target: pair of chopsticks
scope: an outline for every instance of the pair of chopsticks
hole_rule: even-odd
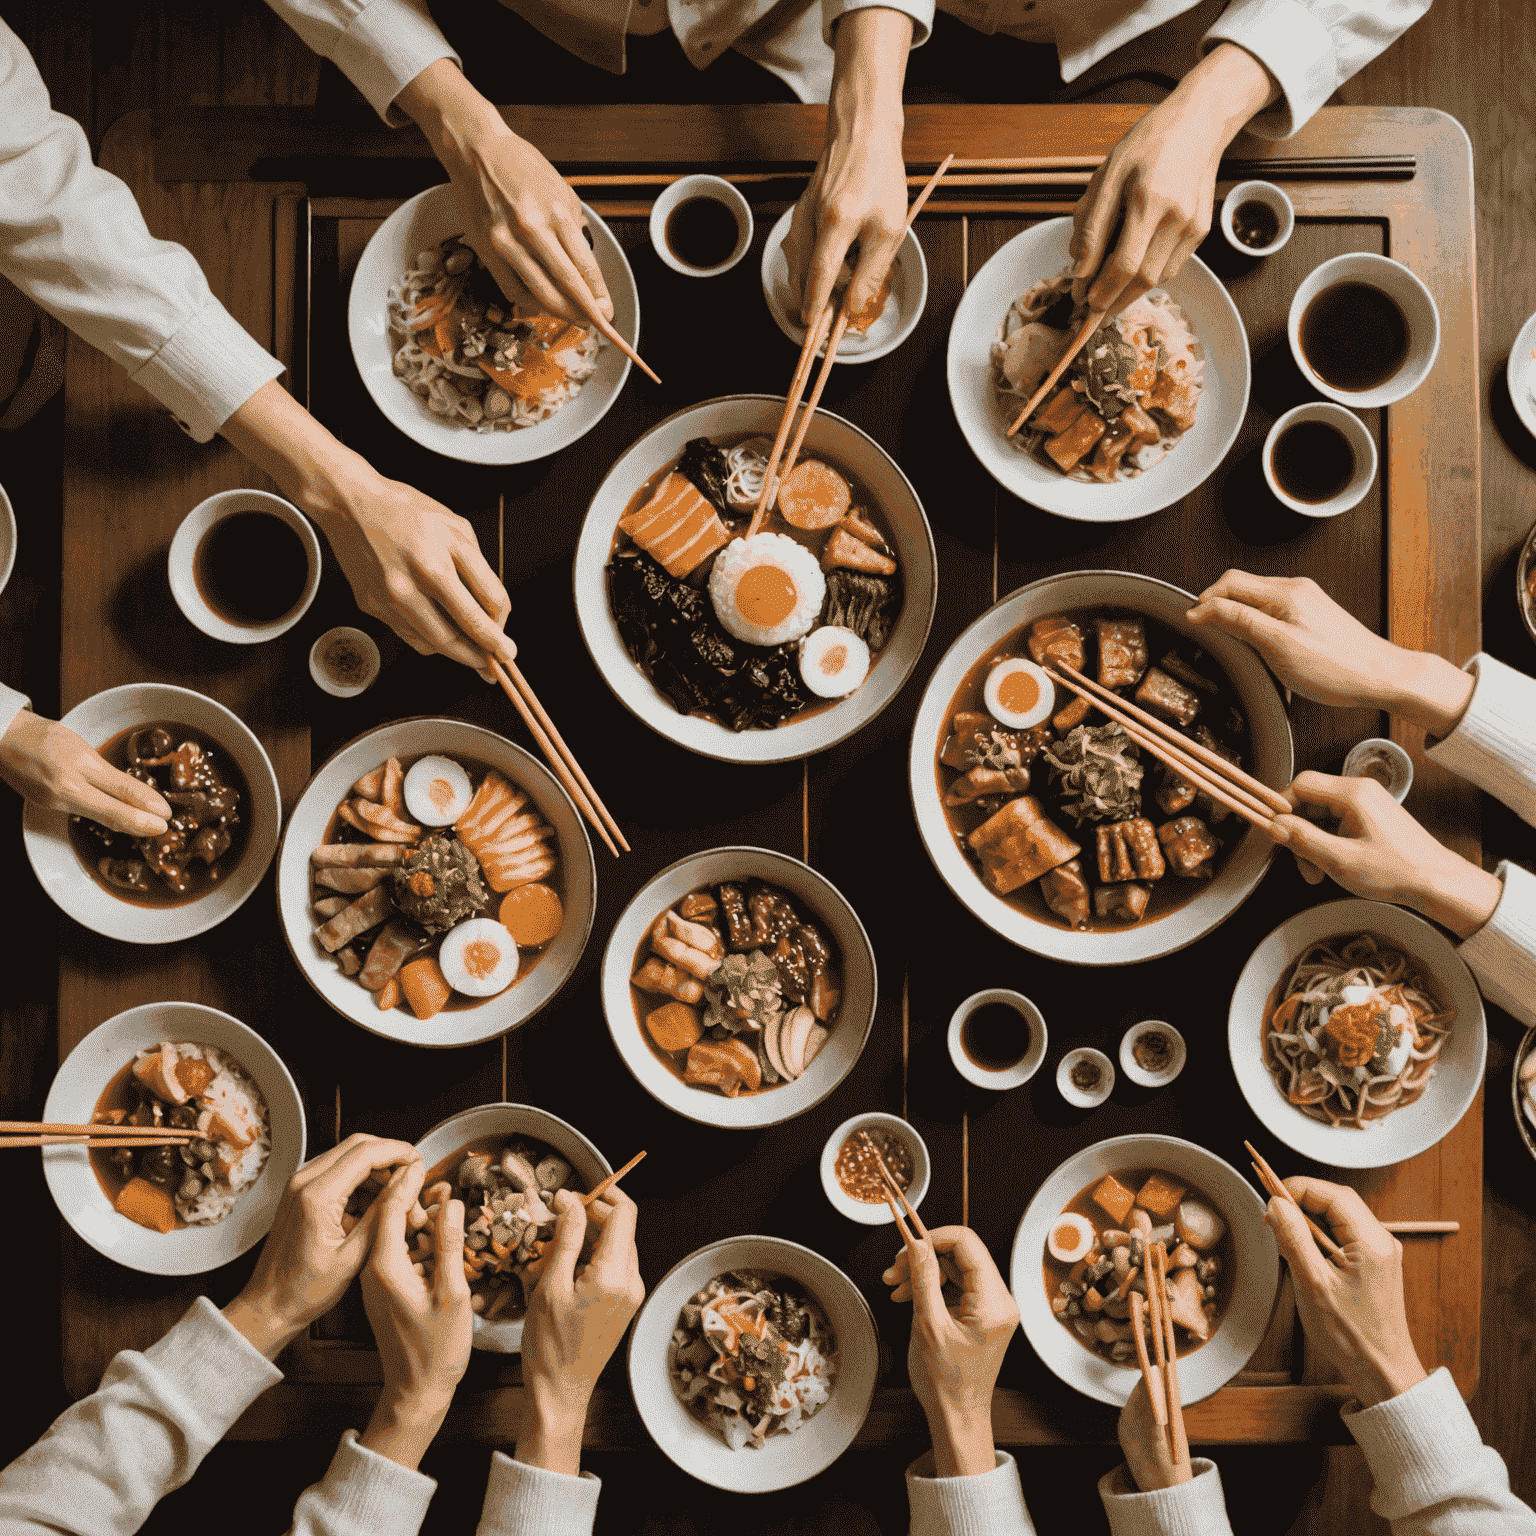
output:
[[[792,471],[828,380],[849,321],[854,283],[850,280],[834,322],[831,304],[825,304],[813,325],[808,329],[786,399],[785,408],[764,474],[763,486],[746,536],[756,535],[774,503],[779,484]],[[904,230],[908,230],[953,161],[952,153],[939,166],[910,205]],[[787,453],[785,447],[818,353],[825,342],[826,349],[821,369]]]
[[[647,1152],[643,1149],[619,1169],[606,1177],[588,1193],[580,1197],[580,1201],[583,1206],[589,1206],[601,1198],[642,1160],[646,1157]]]
[[[863,1146],[873,1155],[886,1190],[885,1196],[906,1247],[915,1260],[920,1243],[931,1243],[930,1235],[887,1164],[878,1146],[865,1130],[858,1133]],[[903,1218],[903,1209],[914,1230],[909,1230]]]
[[[1014,437],[1026,421],[1055,386],[1061,376],[1106,318],[1107,310],[1092,309],[1067,349],[1009,427],[1005,435],[1010,438]]]
[[[0,1120],[0,1148],[40,1147],[54,1145],[83,1145],[99,1149],[184,1145],[201,1135],[197,1130],[166,1127],[140,1127],[103,1123],[83,1124]]]
[[[1052,660],[1046,670],[1060,683],[1122,727],[1128,736],[1211,798],[1260,828],[1269,830],[1275,815],[1293,814],[1293,807],[1278,793],[1221,756],[1063,662]]]
[[[1140,1293],[1129,1291],[1133,1336],[1138,1360],[1156,1423],[1165,1432],[1176,1483],[1192,1479],[1188,1439],[1184,1422],[1178,1373],[1176,1336],[1166,1289],[1166,1248],[1160,1243],[1145,1246],[1145,1303]],[[1150,1357],[1144,1335],[1144,1311],[1153,1346]]]

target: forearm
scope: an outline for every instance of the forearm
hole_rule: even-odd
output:
[[[828,135],[849,139],[872,131],[895,132],[898,142],[904,126],[902,95],[906,64],[913,33],[912,19],[904,13],[881,7],[850,12],[839,21],[835,36],[834,75],[828,113]]]
[[[517,1461],[549,1471],[574,1476],[580,1473],[581,1453],[587,1402],[563,1403],[534,1386],[529,1388],[529,1414],[519,1433],[514,1457]]]
[[[386,1387],[365,1430],[359,1438],[359,1444],[408,1470],[415,1470],[442,1425],[452,1398],[398,1392]]]
[[[514,136],[497,109],[468,80],[452,60],[440,59],[428,66],[407,85],[394,104],[420,127],[437,157],[450,170],[449,159],[465,159],[475,141],[489,137]]]
[[[1253,55],[1235,44],[1224,43],[1207,54],[1183,79],[1159,109],[1177,115],[1189,125],[1190,131],[1205,141],[1211,153],[1220,154],[1254,115],[1268,105],[1275,93],[1275,83],[1267,70]]]
[[[260,1353],[271,1361],[303,1330],[279,1318],[258,1298],[249,1298],[243,1292],[221,1310],[223,1318]]]
[[[955,1410],[936,1408],[926,1410],[933,1445],[936,1476],[941,1478],[974,1476],[993,1470],[996,1465],[996,1454],[989,1409],[978,1405],[967,1409]]]

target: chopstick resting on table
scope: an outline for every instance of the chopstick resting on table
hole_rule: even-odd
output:
[[[1304,1211],[1295,1197],[1250,1142],[1245,1141],[1244,1145],[1253,1159],[1252,1166],[1261,1183],[1272,1197],[1291,1203],[1301,1213],[1308,1228],[1319,1245],[1329,1257],[1337,1262],[1343,1258],[1343,1249]]]
[[[1106,317],[1107,310],[1092,309],[1088,314],[1079,331],[1061,357],[1012,423],[1005,434],[1009,438],[1014,437],[1028,418],[1037,408]]]
[[[589,1206],[605,1195],[618,1181],[632,1170],[648,1153],[643,1149],[616,1171],[606,1177],[588,1193],[580,1197],[582,1206]]]

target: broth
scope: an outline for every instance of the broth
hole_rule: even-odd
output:
[[[194,583],[201,597],[219,618],[241,627],[261,627],[275,622],[289,613],[301,599],[309,574],[308,556],[301,538],[285,520],[262,510],[237,511],[213,524],[200,538],[193,556]]]
[[[964,1020],[960,1032],[960,1043],[965,1056],[983,1071],[1002,1072],[1015,1066],[1029,1051],[1032,1041],[1030,1022],[1014,1008],[1005,1003],[994,1002],[980,1006]]]
[[[1325,383],[1343,392],[1364,392],[1378,387],[1393,377],[1408,359],[1411,338],[1407,318],[1394,298],[1367,282],[1347,281],[1325,288],[1307,304],[1298,327],[1301,350],[1310,366]]]
[[[94,1106],[91,1117],[92,1123],[112,1111],[134,1111],[141,1104],[141,1096],[134,1088],[133,1061],[131,1057],[111,1078]],[[88,1150],[88,1158],[99,1187],[115,1208],[119,1196],[134,1174],[114,1166],[107,1150]],[[127,1124],[152,1124],[148,1119],[137,1120],[130,1114]],[[184,1228],[187,1224],[178,1212],[175,1221],[176,1229]]]
[[[685,265],[701,270],[717,267],[731,256],[738,242],[739,230],[735,214],[718,198],[705,194],[685,199],[673,208],[665,220],[664,240],[672,254]]]
[[[1272,451],[1271,466],[1280,488],[1297,500],[1310,504],[1323,504],[1343,492],[1354,476],[1356,467],[1353,447],[1343,433],[1325,421],[1297,421],[1280,434]]]

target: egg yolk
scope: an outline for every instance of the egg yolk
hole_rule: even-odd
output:
[[[439,777],[431,780],[427,787],[428,798],[437,810],[444,811],[453,805],[455,797],[454,787],[447,779]]]
[[[494,943],[484,940],[477,940],[467,945],[463,952],[463,961],[466,971],[473,977],[480,979],[488,977],[495,971],[502,958],[500,949]]]
[[[1040,690],[1037,680],[1029,673],[1022,670],[1017,670],[1007,674],[999,683],[998,698],[1001,707],[1011,713],[1024,714],[1033,708],[1039,700]]]
[[[748,623],[765,628],[775,627],[789,618],[796,604],[797,592],[793,579],[778,566],[765,563],[750,567],[741,577],[735,589],[735,601],[740,614]]]
[[[836,645],[825,651],[820,660],[819,669],[824,676],[833,677],[842,670],[847,661],[848,654],[846,645]]]
[[[1070,1251],[1076,1247],[1078,1242],[1078,1232],[1074,1226],[1064,1224],[1057,1229],[1054,1235],[1054,1241],[1057,1247]]]

